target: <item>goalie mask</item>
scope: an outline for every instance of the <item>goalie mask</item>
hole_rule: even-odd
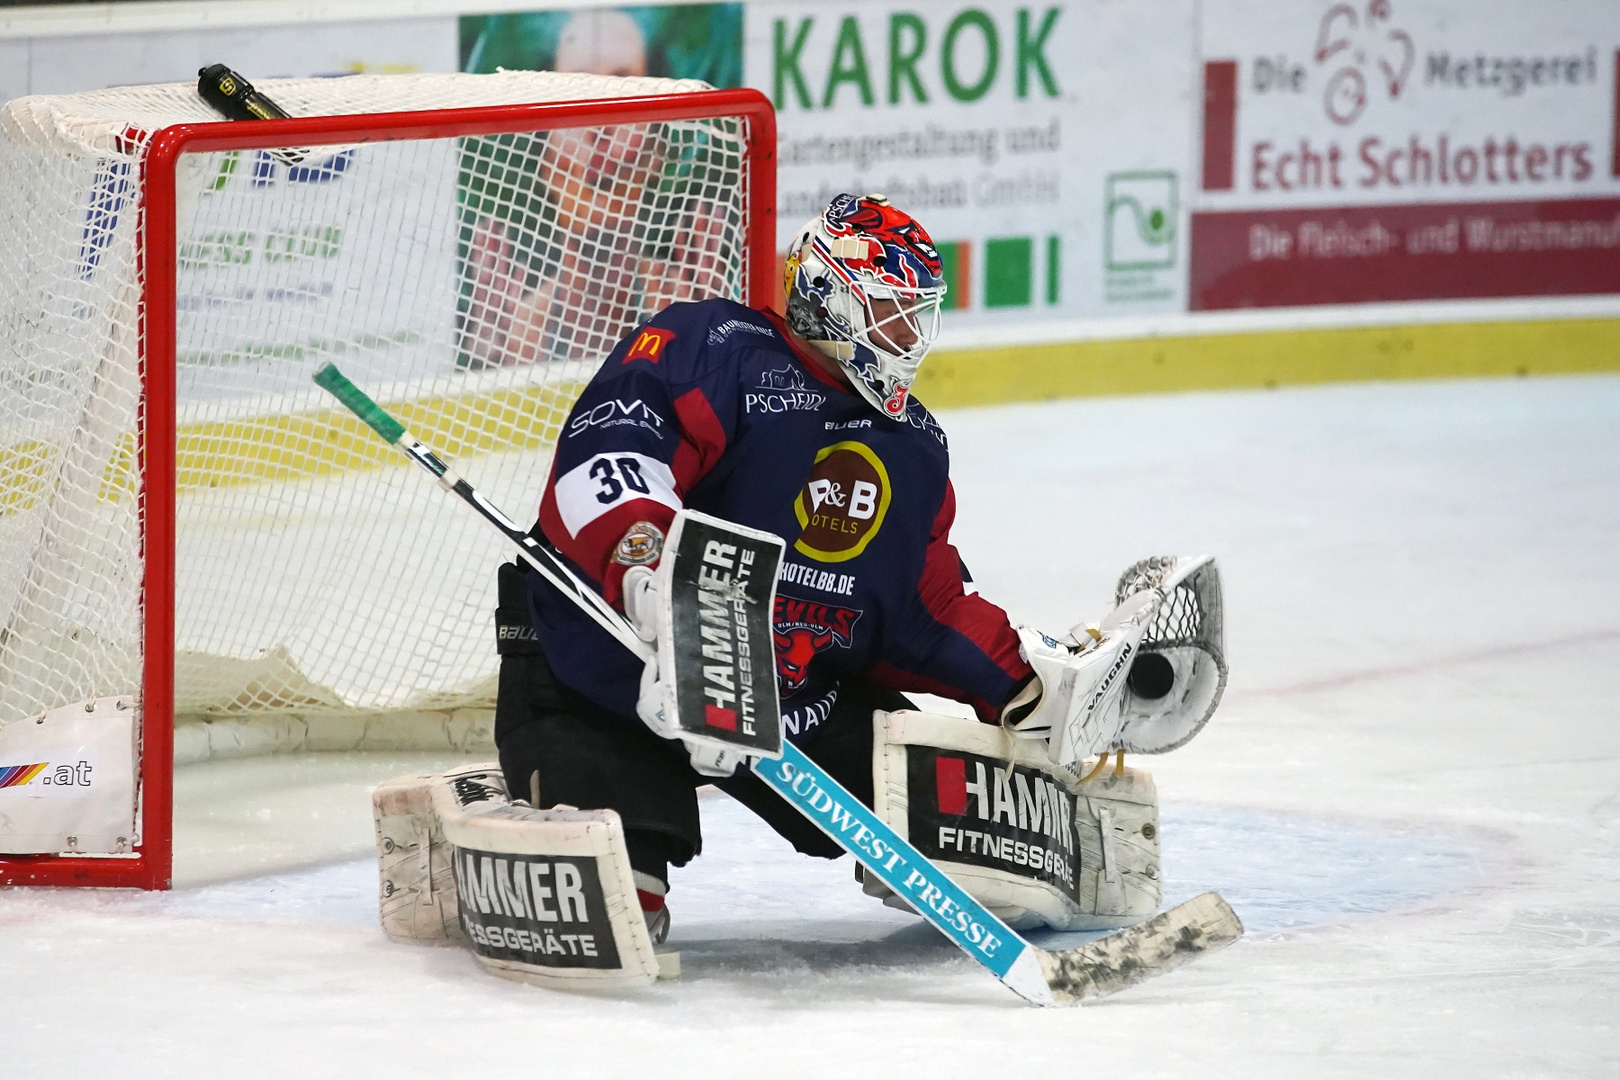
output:
[[[890,205],[883,195],[840,195],[800,231],[790,248],[785,267],[787,321],[791,329],[837,361],[862,396],[889,418],[902,417],[918,366],[937,336],[944,288],[940,258],[924,228],[913,218]]]

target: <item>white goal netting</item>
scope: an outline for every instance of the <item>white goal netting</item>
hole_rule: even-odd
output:
[[[175,711],[206,716],[402,711],[488,705],[495,695],[494,580],[506,543],[426,481],[309,381],[316,368],[332,360],[516,519],[533,519],[556,431],[578,389],[618,338],[671,301],[721,295],[743,300],[748,278],[745,120],[726,117],[268,151],[184,154],[177,169]],[[144,640],[139,242],[142,161],[152,134],[169,123],[218,120],[189,84],[13,100],[0,113],[0,528],[0,725],[67,702],[138,691]],[[702,83],[505,72],[490,76],[378,76],[261,82],[258,88],[295,116],[375,113],[698,91]]]

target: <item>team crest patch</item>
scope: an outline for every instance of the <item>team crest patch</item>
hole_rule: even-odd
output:
[[[653,363],[658,363],[667,344],[677,336],[674,331],[662,328],[646,327],[638,332],[623,361],[625,365],[640,358]]]
[[[818,653],[830,647],[849,648],[853,641],[853,628],[863,611],[791,598],[778,594],[773,611],[773,637],[780,693],[785,696],[799,690],[807,681],[809,664]]]
[[[615,548],[611,561],[628,566],[647,566],[658,561],[661,556],[665,539],[663,532],[654,524],[644,521],[638,521],[631,526]]]
[[[841,562],[858,556],[880,529],[892,496],[886,468],[876,453],[863,443],[846,440],[824,448],[817,455],[811,471],[793,506],[802,530],[793,547],[800,553],[822,562]]]

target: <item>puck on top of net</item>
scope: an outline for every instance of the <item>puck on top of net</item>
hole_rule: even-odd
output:
[[[219,114],[232,121],[287,119],[291,116],[270,98],[256,90],[248,80],[224,64],[214,64],[199,70],[198,93]],[[265,151],[289,166],[300,166],[310,154],[308,150],[295,148],[279,148]]]
[[[269,98],[255,90],[250,82],[224,64],[214,64],[199,70],[198,91],[205,101],[220,114],[231,120],[286,119],[290,115]]]

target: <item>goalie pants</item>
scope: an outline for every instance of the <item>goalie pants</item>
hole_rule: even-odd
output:
[[[747,769],[720,781],[694,773],[680,742],[661,740],[638,722],[617,717],[560,683],[533,639],[521,651],[509,649],[502,655],[495,728],[500,763],[511,795],[545,809],[561,804],[583,809],[614,809],[622,818],[632,867],[667,882],[667,865],[682,865],[701,852],[702,841],[696,788],[712,782],[748,807],[803,854],[834,859],[845,852]],[[867,806],[873,801],[872,714],[875,709],[895,710],[915,708],[905,697],[858,679],[845,679],[831,714],[799,747]],[[504,625],[513,613],[503,605],[499,620]]]

